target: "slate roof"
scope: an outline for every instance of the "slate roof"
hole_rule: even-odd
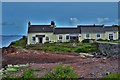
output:
[[[103,33],[107,31],[118,31],[118,27],[116,26],[107,26],[101,25],[95,26],[97,25],[93,26],[95,25],[91,26],[92,25],[88,26],[77,26],[80,27],[81,33]]]
[[[80,33],[80,29],[76,28],[55,28],[53,33],[56,34],[79,34]]]
[[[116,26],[111,26],[97,25],[78,25],[77,28],[69,28],[71,27],[63,28],[52,28],[51,25],[30,25],[28,28],[28,33],[44,33],[51,32],[55,34],[73,34],[88,33],[104,33],[106,31],[118,31],[118,27]]]
[[[53,28],[51,28],[51,25],[30,25],[30,27],[28,27],[28,33],[43,33],[46,32],[44,33],[49,32],[53,32]]]

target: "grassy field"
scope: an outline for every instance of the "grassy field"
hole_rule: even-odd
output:
[[[85,52],[85,53],[97,51],[97,46],[95,44],[85,43],[44,43],[46,44],[36,45],[28,46],[28,49],[36,50],[40,50],[53,51],[57,51],[70,52],[79,52],[77,53],[81,52]]]

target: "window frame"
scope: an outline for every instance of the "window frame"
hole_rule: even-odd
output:
[[[96,37],[97,35],[97,38],[99,38],[101,37],[100,33],[97,33]],[[98,35],[99,35],[99,36],[98,37]]]
[[[49,37],[46,37],[46,40],[49,41]]]
[[[36,41],[36,37],[32,37],[32,41],[35,42]]]
[[[70,38],[70,36],[68,35],[66,35],[66,40],[69,40]]]
[[[63,38],[63,36],[61,35],[59,35],[58,40],[62,40]],[[61,38],[60,39],[60,37],[61,37]]]
[[[90,38],[90,34],[88,32],[86,35],[87,40],[88,39]]]

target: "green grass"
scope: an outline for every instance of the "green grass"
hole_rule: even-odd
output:
[[[16,79],[23,80],[27,80],[31,79],[31,80],[36,78],[40,78],[43,79],[43,78],[47,80],[47,79],[51,79],[54,80],[52,79],[56,80],[56,77],[58,80],[58,78],[62,80],[65,80],[69,78],[75,78],[73,80],[76,78],[77,80],[78,76],[71,66],[66,66],[62,64],[61,64],[57,65],[57,66],[53,68],[53,70],[48,73],[47,73],[41,77],[36,77],[38,76],[34,74],[34,71],[40,71],[46,69],[44,68],[28,68],[23,72],[24,73],[20,76],[15,75],[17,76],[7,75],[4,77],[3,76],[3,80],[9,80],[13,79],[18,80]]]
[[[114,44],[120,44],[120,42],[117,40],[113,40],[113,41],[100,39],[96,41],[99,42],[104,42]]]
[[[27,46],[30,47],[27,49],[37,50],[41,50],[54,51],[68,52],[79,52],[77,53],[82,52],[89,52],[98,51],[97,48],[98,47],[94,44],[86,43],[44,43],[46,44],[38,45],[34,45],[34,47]]]
[[[120,80],[120,73],[114,73],[107,75],[102,78],[101,80]]]
[[[35,78],[35,76],[32,70],[28,68],[22,75],[21,77],[24,78]]]
[[[61,65],[56,66],[52,71],[48,73],[43,76],[42,77],[42,78],[51,79],[59,79],[57,78],[61,79],[65,79],[63,80],[70,78],[74,78],[75,79],[76,78],[77,80],[78,76],[75,71],[74,71],[72,67],[63,65],[64,64],[59,64]]]
[[[90,43],[86,43],[82,46],[81,46],[74,51],[77,52],[82,52],[86,53],[90,52],[97,51],[97,49],[96,45],[91,45]]]
[[[26,36],[24,36],[19,40],[15,41],[10,44],[10,46],[19,47],[25,48],[26,44],[27,44],[27,40]]]
[[[38,71],[45,70],[45,68],[30,68],[32,72],[33,71]]]

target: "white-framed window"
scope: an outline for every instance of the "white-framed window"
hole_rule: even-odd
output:
[[[59,35],[59,40],[62,40],[62,35]]]
[[[86,38],[89,39],[90,38],[90,34],[86,34]]]
[[[36,38],[37,37],[32,37],[32,42],[35,42]]]
[[[68,35],[66,35],[66,40],[69,40],[70,38],[70,36]]]
[[[98,32],[96,36],[98,40],[99,39],[100,39],[101,36]]]
[[[46,42],[49,42],[49,37],[46,37]]]

